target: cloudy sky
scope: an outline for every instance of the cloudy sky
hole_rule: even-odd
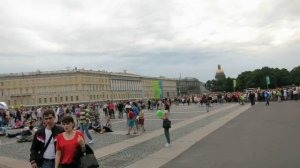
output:
[[[181,77],[195,77],[204,82],[214,78],[218,63],[225,71],[226,75],[234,78],[243,71],[256,69],[265,66],[291,69],[300,65],[300,1],[294,0],[182,0],[45,0],[28,0],[24,1],[10,0],[0,0],[0,73],[23,72],[58,70],[77,67],[79,68],[117,72],[124,71],[149,76],[154,76]]]

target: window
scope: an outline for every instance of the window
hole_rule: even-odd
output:
[[[47,98],[44,98],[44,103],[47,103]]]
[[[57,103],[58,102],[58,98],[56,96],[55,98],[55,102]]]
[[[66,103],[68,100],[68,96],[66,96],[65,99]]]
[[[73,96],[70,97],[71,101],[73,101]]]
[[[52,103],[52,97],[50,97],[49,100],[50,103]]]
[[[76,101],[80,100],[79,99],[79,98],[80,97],[76,96]]]
[[[39,99],[39,103],[42,103],[42,99],[40,97]]]

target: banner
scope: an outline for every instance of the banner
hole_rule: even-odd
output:
[[[233,86],[235,89],[236,85],[236,80],[234,78],[233,82]]]
[[[155,99],[159,99],[160,97],[160,89],[159,82],[157,81],[153,81],[153,87],[154,97]]]
[[[268,86],[270,83],[270,77],[268,76],[266,76],[266,81]]]

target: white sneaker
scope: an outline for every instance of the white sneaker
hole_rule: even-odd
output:
[[[165,147],[169,147],[170,145],[171,144],[167,143],[166,142]]]
[[[94,143],[94,140],[92,140],[87,143],[92,144]]]

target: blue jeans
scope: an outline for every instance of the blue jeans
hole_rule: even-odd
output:
[[[83,135],[84,135],[84,131],[85,132],[87,136],[90,140],[94,140],[93,139],[88,129],[90,124],[88,123],[84,124],[80,124],[80,129]]]
[[[53,161],[44,160],[41,168],[54,168],[55,166],[55,162]]]

